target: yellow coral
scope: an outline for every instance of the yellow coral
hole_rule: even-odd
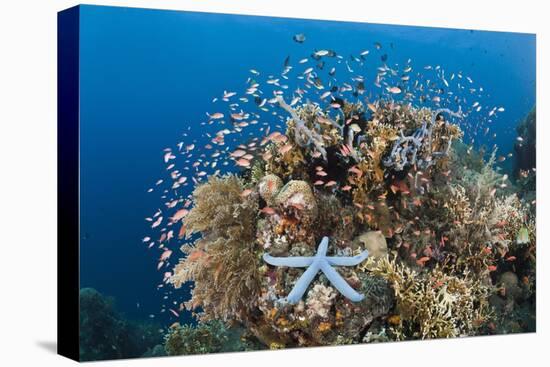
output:
[[[332,327],[331,323],[329,322],[321,322],[318,327],[318,331],[322,333],[329,331]]]
[[[272,350],[283,349],[285,348],[285,345],[281,343],[275,342],[273,342],[269,344],[269,348]]]

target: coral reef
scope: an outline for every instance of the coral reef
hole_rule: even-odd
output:
[[[274,200],[274,204],[279,206],[284,210],[294,209],[294,211],[298,211],[302,214],[301,218],[305,225],[314,221],[317,216],[317,203],[310,186],[307,182],[298,180],[291,180],[284,185],[275,196]]]
[[[518,137],[514,147],[516,154],[514,165],[514,176],[518,190],[518,194],[530,207],[532,214],[535,215],[536,187],[536,107],[534,107],[522,121],[521,121],[517,128]]]
[[[528,171],[536,166],[536,107],[534,107],[529,113],[518,125],[516,130],[520,139],[516,142],[514,147],[516,154],[515,166],[514,168],[515,176],[519,177],[521,170]]]
[[[176,323],[170,326],[169,330],[165,337],[165,342],[164,347],[168,355],[184,355],[214,353],[243,351],[260,349],[262,347],[246,338],[244,329],[236,327],[228,327],[222,321],[216,320],[212,320],[195,326]]]
[[[455,337],[532,330],[535,300],[535,217],[524,199],[517,196],[510,180],[496,166],[496,149],[486,156],[461,142],[463,133],[457,121],[468,117],[459,110],[420,108],[408,103],[385,100],[365,104],[333,98],[329,109],[311,101],[287,103],[279,94],[273,100],[285,114],[286,131],[267,133],[255,155],[257,160],[239,176],[212,177],[195,188],[192,199],[193,207],[183,221],[188,238],[193,234],[200,236],[181,247],[185,255],[174,269],[171,281],[176,288],[193,281],[192,297],[186,304],[189,309],[198,309],[199,326],[174,326],[167,337],[166,347],[169,354],[221,351],[226,328],[241,328],[265,348],[345,344],[381,341]],[[324,260],[330,271],[320,266],[314,259]],[[346,259],[362,259],[349,264]]]
[[[265,200],[268,205],[276,205],[274,200],[277,194],[282,189],[283,183],[281,179],[277,175],[269,174],[262,177],[259,182],[258,186],[258,190],[261,197]]]
[[[79,335],[80,355],[80,361],[90,361],[104,359],[137,358],[146,355],[150,355],[155,346],[162,342],[162,335],[158,332],[159,326],[149,323],[139,323],[125,319],[115,308],[114,299],[104,296],[93,288],[82,288],[79,295],[80,313]]]
[[[323,136],[315,130],[308,127],[306,123],[302,120],[296,111],[289,106],[280,95],[279,97],[278,95],[277,100],[280,106],[291,115],[294,123],[294,140],[299,147],[304,147],[313,146],[317,152],[319,152],[326,161],[327,158],[327,153],[325,147],[324,148]]]

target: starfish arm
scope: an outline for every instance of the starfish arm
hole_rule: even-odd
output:
[[[343,295],[350,300],[354,302],[358,302],[363,300],[364,296],[353,289],[337,271],[333,268],[330,265],[327,261],[323,261],[320,266],[321,270],[338,291]]]
[[[300,277],[287,297],[287,301],[291,304],[295,304],[298,303],[306,291],[309,285],[319,271],[319,266],[317,262],[316,262],[309,266],[306,270]]]
[[[328,247],[329,241],[329,237],[325,236],[326,237],[323,237],[318,247],[316,256],[321,257],[325,257]]]
[[[264,261],[271,265],[275,266],[298,267],[307,267],[313,263],[313,257],[274,257],[266,253],[263,256]]]
[[[353,266],[357,265],[367,259],[368,255],[369,255],[368,250],[364,250],[361,254],[351,257],[326,257],[327,260],[330,265],[337,266]]]

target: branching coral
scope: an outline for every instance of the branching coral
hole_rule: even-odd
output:
[[[434,163],[434,159],[439,157],[448,155],[452,140],[454,136],[450,134],[447,138],[447,146],[438,150],[434,150],[433,144],[434,140],[434,130],[437,126],[436,118],[444,112],[452,116],[461,118],[462,114],[460,110],[458,112],[454,112],[448,109],[438,109],[431,112],[431,117],[429,121],[423,120],[422,125],[415,130],[411,135],[405,136],[402,130],[389,155],[383,160],[384,166],[392,168],[397,171],[401,171],[407,166],[417,165],[421,169],[425,169]],[[420,154],[421,158],[416,157]]]
[[[428,273],[418,273],[403,265],[396,262],[394,258],[391,262],[387,258],[379,262],[368,261],[364,268],[373,275],[381,277],[388,281],[393,289],[401,322],[394,328],[393,332],[398,339],[423,338],[441,338],[474,335],[481,326],[488,321],[490,314],[488,299],[489,291],[487,287],[467,273],[461,277],[446,273],[440,268],[434,269]]]
[[[503,183],[503,177],[492,169],[495,159],[494,151],[487,163],[483,165],[480,172],[470,171],[468,175],[464,176],[462,182],[448,186],[447,195],[443,217],[453,221],[453,227],[448,231],[449,244],[457,253],[457,265],[465,266],[474,271],[481,273],[492,267],[495,257],[504,257],[515,243],[517,233],[524,227],[531,227],[528,211],[515,194],[496,196],[496,188]]]
[[[303,179],[307,178],[307,172],[308,166],[304,154],[307,152],[294,143],[273,142],[266,147],[262,158],[265,160],[265,169],[266,173],[274,174],[282,178],[289,179]],[[290,147],[288,151],[286,150]]]
[[[279,96],[278,95],[277,100],[281,108],[282,108],[289,113],[294,121],[295,125],[295,141],[299,146],[303,147],[313,145],[317,151],[321,153],[323,159],[327,160],[327,153],[324,144],[322,135],[321,135],[313,129],[309,128],[306,124],[298,115],[294,109],[284,101],[283,97]]]

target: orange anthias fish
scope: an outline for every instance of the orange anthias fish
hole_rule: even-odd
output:
[[[239,158],[245,155],[246,153],[246,151],[241,149],[238,149],[236,150],[230,154],[231,156],[235,158]]]
[[[250,167],[250,161],[243,158],[241,158],[237,160],[236,163],[237,166],[246,167]]]
[[[160,261],[165,261],[169,259],[172,254],[172,251],[170,250],[166,250],[161,254],[160,259]]]
[[[185,236],[186,232],[186,226],[183,224],[182,224],[179,231],[178,236],[179,239],[181,239]]]
[[[430,257],[424,256],[426,257],[421,257],[420,259],[416,260],[416,263],[421,266],[425,266],[425,263],[430,260]]]
[[[176,222],[180,221],[182,219],[188,214],[189,210],[185,209],[181,209],[177,211],[171,219],[171,221],[175,223]]]
[[[293,147],[294,146],[290,143],[283,145],[279,150],[279,152],[283,155],[290,151]]]
[[[202,257],[206,254],[204,251],[200,250],[194,250],[188,255],[187,260],[192,261],[198,260],[198,259]]]
[[[163,219],[163,218],[161,215],[151,226],[151,228],[154,228],[158,227],[161,223]]]
[[[260,210],[260,212],[268,215],[272,215],[276,213],[274,209],[270,207],[266,207],[268,206],[265,207]]]

